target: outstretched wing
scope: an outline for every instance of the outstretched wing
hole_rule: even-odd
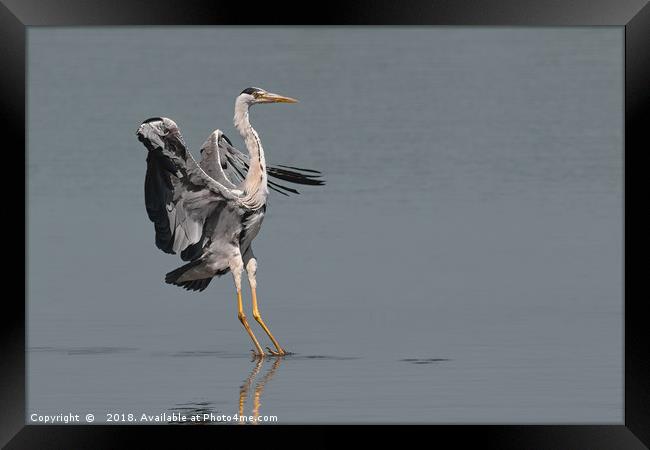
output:
[[[236,203],[239,199],[237,193],[210,177],[196,162],[186,147],[177,125],[172,120],[165,118],[153,118],[141,123],[136,135],[148,150],[147,169],[145,180],[145,205],[149,218],[154,224],[156,235],[156,246],[166,253],[173,253],[181,252],[199,241],[202,236],[204,223],[209,216],[228,202]],[[180,256],[186,260],[192,258],[183,252]]]
[[[200,164],[202,168],[217,180],[224,179],[233,188],[239,186],[245,178],[249,168],[249,156],[233,147],[232,142],[219,130],[215,130],[201,147],[202,158]],[[317,186],[326,184],[319,171],[281,165],[267,167],[267,173],[269,177],[286,182],[296,184]],[[298,190],[268,179],[269,188],[284,195],[288,193],[299,194]]]
[[[210,135],[202,145],[200,149],[201,157],[200,165],[202,169],[214,179],[226,186],[232,189],[236,189],[238,184],[243,180],[243,177],[239,178],[237,173],[233,171],[233,167],[222,154],[218,143],[224,136],[221,130],[217,129]]]

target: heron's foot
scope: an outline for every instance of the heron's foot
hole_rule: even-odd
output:
[[[276,351],[272,350],[268,347],[266,347],[266,349],[269,353],[270,355],[275,356],[285,356],[291,354],[290,352],[286,352],[284,349],[280,348]]]
[[[259,352],[253,349],[251,349],[253,359],[260,359],[265,357],[267,355],[263,352]]]

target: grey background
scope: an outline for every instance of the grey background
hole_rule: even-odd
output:
[[[242,384],[254,368],[247,350],[252,346],[237,319],[231,276],[215,280],[201,295],[163,284],[163,274],[181,264],[179,258],[158,252],[142,201],[146,151],[133,136],[140,121],[157,114],[175,119],[193,153],[213,129],[222,128],[241,149],[243,145],[231,125],[234,96],[251,84],[301,99],[298,105],[258,105],[251,115],[271,162],[322,169],[329,184],[288,199],[272,193],[264,227],[254,246],[260,265],[258,277],[262,314],[278,338],[294,354],[273,367],[266,360],[252,386],[261,386],[259,413],[278,415],[280,422],[622,423],[623,413],[622,192],[623,168],[623,28],[203,28],[31,28],[28,35],[28,414],[94,413],[100,423],[108,412],[142,414],[198,410],[235,414]]]

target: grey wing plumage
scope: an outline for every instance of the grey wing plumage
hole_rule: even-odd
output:
[[[201,156],[200,164],[201,168],[215,180],[232,189],[235,189],[242,179],[237,178],[237,174],[233,172],[232,165],[228,163],[224,155],[221,154],[218,142],[223,136],[222,130],[215,130],[206,140],[200,148]]]
[[[223,177],[234,187],[238,187],[245,179],[249,166],[249,156],[236,149],[228,138],[219,130],[215,130],[202,146],[202,154],[201,167],[210,174],[214,173],[216,177]],[[325,184],[320,172],[316,170],[280,165],[267,167],[267,173],[269,177],[291,183],[296,184],[317,186]],[[297,190],[275,181],[268,180],[268,188],[285,195],[289,193],[300,194]]]
[[[154,224],[156,235],[156,246],[166,253],[182,252],[181,257],[186,261],[197,257],[192,249],[201,239],[206,218],[228,202],[236,202],[239,198],[230,189],[209,176],[196,162],[186,147],[177,125],[172,120],[165,118],[152,118],[142,123],[136,134],[138,138],[148,150],[147,169],[145,180],[145,203],[148,216]]]

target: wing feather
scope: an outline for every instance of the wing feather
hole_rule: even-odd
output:
[[[153,222],[156,235],[156,246],[166,253],[173,253],[181,252],[201,240],[206,219],[218,209],[228,202],[239,202],[239,196],[228,187],[209,176],[197,163],[187,149],[177,126],[172,120],[165,118],[153,118],[144,122],[139,128],[136,134],[139,140],[144,144],[148,151],[145,181],[145,205],[149,219]]]
[[[202,145],[200,150],[202,159],[199,164],[203,170],[215,180],[234,190],[239,181],[235,177],[227,175],[228,162],[219,151],[218,142],[223,133],[219,130],[215,130],[206,140]]]
[[[201,167],[215,179],[228,186],[239,187],[244,180],[249,168],[249,156],[233,147],[231,141],[219,130],[215,130],[202,146],[202,159],[200,163]],[[295,184],[317,186],[326,184],[320,172],[316,170],[283,165],[267,166],[267,173],[269,177],[286,182]],[[294,194],[299,194],[298,190],[273,181],[268,180],[268,188],[286,196],[288,192]]]

